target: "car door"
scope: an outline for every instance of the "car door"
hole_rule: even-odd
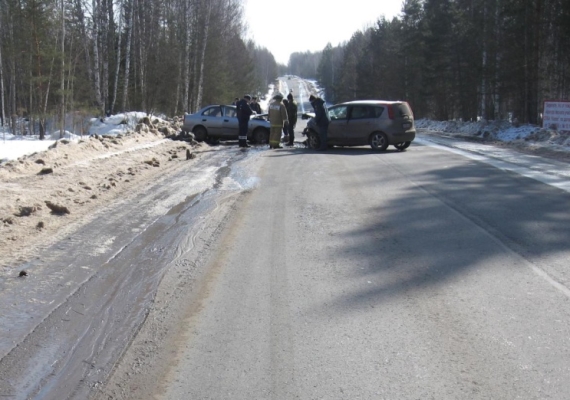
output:
[[[238,137],[239,131],[239,123],[237,117],[237,112],[235,106],[224,105],[222,108],[223,115],[221,127],[221,137],[229,139],[234,139]]]
[[[207,134],[210,136],[219,136],[221,132],[222,126],[222,115],[221,106],[214,105],[207,108],[202,112],[201,119],[201,124],[205,126],[207,130]]]
[[[330,121],[327,133],[327,140],[328,144],[333,145],[343,145],[344,138],[348,120],[348,107],[345,105],[339,105],[328,108],[329,113]]]
[[[352,105],[350,111],[349,118],[345,132],[344,139],[345,144],[353,146],[358,145],[364,145],[368,144],[370,135],[376,129],[378,117],[382,112],[381,108],[370,106],[372,105]]]

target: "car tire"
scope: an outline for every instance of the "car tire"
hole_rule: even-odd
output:
[[[376,132],[372,134],[371,135],[369,141],[370,145],[373,150],[380,151],[384,151],[387,149],[388,145],[388,138],[386,134],[381,132]]]
[[[253,142],[257,144],[267,144],[269,141],[269,131],[266,129],[262,128],[258,128],[256,129],[255,129],[252,135],[253,139]]]
[[[318,133],[316,132],[311,131],[308,136],[308,146],[310,149],[314,149],[316,150],[320,148],[320,137]]]
[[[209,144],[215,146],[213,145],[218,145],[220,143],[220,139],[217,137],[207,136],[205,140],[205,142]]]
[[[195,139],[196,141],[201,142],[205,141],[207,138],[207,131],[204,127],[200,126],[195,128],[193,134],[194,132]]]
[[[409,147],[411,143],[411,141],[407,141],[405,142],[401,142],[394,145],[394,147],[400,151],[403,151]]]

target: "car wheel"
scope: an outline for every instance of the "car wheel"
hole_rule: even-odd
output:
[[[402,151],[409,147],[411,143],[410,141],[405,141],[407,142],[401,142],[394,145],[395,148],[401,151]]]
[[[205,141],[207,137],[207,132],[205,128],[200,126],[194,129],[194,132],[195,140],[199,142]]]
[[[388,146],[388,140],[387,135],[381,132],[374,132],[370,137],[370,145],[373,150],[381,151],[385,151]]]
[[[220,139],[216,137],[207,136],[205,142],[211,145],[218,145],[220,143]]]
[[[267,144],[269,141],[269,133],[267,129],[261,128],[257,128],[253,133],[253,139],[254,143],[259,144]]]
[[[308,136],[308,147],[311,149],[319,149],[320,147],[320,138],[318,133],[314,132],[311,131]]]

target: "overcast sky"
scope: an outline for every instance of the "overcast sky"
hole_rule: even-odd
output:
[[[248,38],[253,39],[256,44],[269,50],[275,57],[278,63],[287,64],[291,53],[309,51],[321,51],[329,42],[334,46],[349,40],[355,32],[370,26],[382,15],[389,19],[399,14],[401,10],[402,0],[354,0],[344,1],[318,0],[245,0],[245,16],[248,27]]]

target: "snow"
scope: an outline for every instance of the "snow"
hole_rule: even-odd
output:
[[[557,151],[570,152],[570,133],[544,129],[535,125],[513,124],[507,121],[486,121],[482,120],[469,122],[457,121],[435,121],[424,119],[415,120],[418,133],[427,132],[446,136],[467,137],[511,143],[530,143],[536,147],[557,149]],[[0,163],[45,150],[60,138],[59,132],[46,136],[45,140],[40,141],[37,136],[30,136],[12,135],[7,128],[0,127]],[[89,122],[89,135],[115,135],[122,134],[129,130],[133,130],[141,119],[148,116],[146,112],[130,112],[113,115],[105,118],[92,118]],[[280,77],[278,86],[270,84],[264,100],[259,100],[262,110],[266,110],[275,90],[288,93],[290,89],[286,77]],[[309,91],[318,93],[323,99],[324,93],[316,81],[308,81],[310,86]],[[66,130],[64,139],[77,142],[82,137]],[[164,119],[154,116],[149,116],[153,120],[165,121]],[[307,95],[307,93],[298,93],[302,95]]]
[[[8,127],[0,127],[0,162],[3,162],[16,159],[23,156],[47,150],[51,146],[58,140],[65,139],[77,142],[83,137],[66,130],[62,138],[59,131],[52,134],[47,134],[44,140],[40,140],[38,135],[14,135],[8,132]],[[137,123],[143,118],[149,116],[145,112],[130,112],[113,115],[102,119],[92,118],[90,122],[89,135],[116,135],[125,133],[128,130],[133,130]],[[153,120],[163,121],[162,118],[151,116]]]

